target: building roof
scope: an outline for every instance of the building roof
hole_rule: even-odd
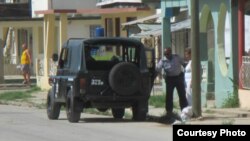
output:
[[[122,26],[126,26],[140,23],[144,23],[146,21],[153,20],[157,19],[161,17],[161,14],[156,14],[154,15],[153,15],[146,17],[136,20],[125,23],[122,24]]]
[[[142,31],[141,33],[133,34],[129,37],[141,38],[145,37],[158,36],[162,35],[162,25],[153,25],[152,27],[152,24],[140,24],[139,26],[140,28],[147,29],[146,31]],[[191,28],[191,19],[186,19],[186,20],[175,23],[172,23],[171,26],[171,32],[174,32],[182,29],[186,29]]]
[[[35,11],[35,14],[49,14],[64,13],[75,13],[78,11],[75,9],[51,9],[49,10],[41,10]]]
[[[35,14],[51,14],[66,13],[70,13],[85,14],[89,15],[90,14],[108,14],[121,13],[134,12],[143,11],[147,11],[151,9],[149,8],[139,8],[133,7],[135,8],[104,8],[100,9],[102,8],[86,9],[61,9],[45,10],[41,10],[35,11]]]

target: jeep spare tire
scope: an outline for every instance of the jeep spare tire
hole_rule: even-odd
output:
[[[141,81],[140,76],[140,72],[136,65],[132,63],[126,62],[121,62],[113,67],[110,72],[109,75],[109,82],[110,86],[117,94],[122,95],[131,95],[138,91],[140,87]]]

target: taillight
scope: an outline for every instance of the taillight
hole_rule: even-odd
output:
[[[79,80],[80,84],[80,93],[83,93],[81,94],[85,93],[86,84],[86,80],[84,78],[80,78],[80,82]]]

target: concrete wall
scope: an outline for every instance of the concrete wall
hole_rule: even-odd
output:
[[[41,17],[44,15],[36,15],[34,12],[38,10],[46,10],[50,9],[49,6],[49,0],[32,0],[31,3],[32,1],[31,5],[32,9],[32,17]]]
[[[221,107],[226,98],[234,93],[233,89],[234,85],[234,79],[239,76],[234,76],[234,65],[238,65],[233,63],[233,59],[237,59],[235,54],[237,54],[237,49],[231,45],[238,39],[232,33],[232,26],[233,22],[238,22],[230,20],[232,16],[231,8],[231,4],[229,0],[220,0],[222,1],[212,0],[209,1],[205,0],[199,0],[200,8],[200,14],[201,12],[200,21],[200,26],[201,32],[200,38],[201,58],[207,72],[207,78],[211,78],[214,72],[214,82],[212,82],[214,86],[215,101],[216,107]],[[214,47],[209,47],[208,45],[209,43],[207,39],[207,26],[209,19],[210,14],[213,23],[214,29]],[[208,60],[212,53],[212,62],[212,66],[209,67]],[[225,56],[230,57],[227,67]],[[209,86],[209,82],[204,82],[206,87],[208,91]],[[213,70],[209,72],[208,70]]]
[[[81,38],[89,38],[90,36],[90,25],[100,25],[102,24],[101,20],[83,20],[85,21],[79,20],[72,20],[67,23],[69,23],[68,26],[68,38],[75,38],[73,37]]]
[[[41,10],[58,9],[89,9],[96,8],[96,0],[32,0],[32,17],[43,17],[43,15],[37,15],[33,12],[36,11]]]
[[[53,9],[87,9],[96,8],[96,0],[52,0],[51,7]]]
[[[250,108],[250,101],[249,103],[250,99],[250,90],[244,90],[240,89],[238,93],[239,93],[239,97],[240,105],[241,108]]]

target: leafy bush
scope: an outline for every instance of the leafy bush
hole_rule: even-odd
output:
[[[228,96],[225,100],[222,105],[223,108],[234,108],[239,107],[240,103],[239,105],[238,90],[238,85],[234,82],[232,78],[228,78],[233,82],[233,93],[228,93]]]

